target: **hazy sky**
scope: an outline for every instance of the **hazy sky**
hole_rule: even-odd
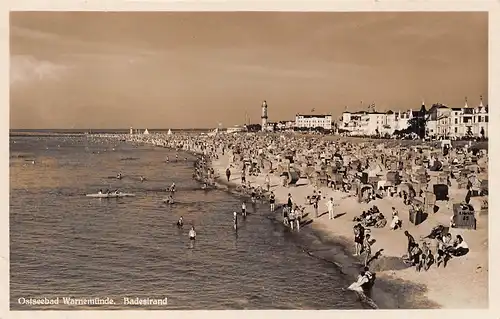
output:
[[[292,13],[278,12],[192,13],[16,12],[10,15],[11,93],[10,128],[143,128],[216,127],[220,121],[225,127],[244,123],[246,111],[252,123],[260,123],[260,106],[263,99],[268,101],[270,121],[293,119],[297,112],[308,113],[314,108],[316,113],[329,113],[338,116],[346,109],[357,110],[375,101],[378,110],[419,108],[423,98],[427,105],[438,102],[454,106],[462,106],[466,95],[470,105],[476,105],[482,93],[487,104],[488,72],[488,13]]]

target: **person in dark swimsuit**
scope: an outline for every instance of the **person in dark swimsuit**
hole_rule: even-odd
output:
[[[313,200],[313,205],[315,212],[315,218],[318,218],[318,212],[320,197],[320,195],[316,195]]]
[[[363,247],[364,239],[364,230],[363,226],[359,223],[358,224],[354,226],[354,231],[355,239],[354,237],[355,245],[355,254],[353,255],[357,256],[360,255]]]
[[[272,192],[271,192],[269,201],[270,203],[270,208],[271,212],[274,212],[275,208],[275,194]]]
[[[404,232],[404,233],[408,240],[408,245],[407,249],[408,253],[408,257],[411,258],[412,252],[412,250],[416,243],[414,237],[407,231]]]

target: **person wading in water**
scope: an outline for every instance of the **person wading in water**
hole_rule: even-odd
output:
[[[196,240],[196,232],[194,226],[192,226],[189,232],[189,239],[192,241]]]
[[[236,232],[237,230],[237,214],[235,211],[233,214],[233,227]]]
[[[275,208],[275,194],[272,192],[271,192],[269,201],[270,203],[270,208],[271,212],[274,212]]]
[[[243,217],[246,217],[247,214],[246,209],[246,204],[243,200],[241,208]]]
[[[183,217],[181,216],[177,222],[177,226],[178,228],[182,228],[183,226]]]

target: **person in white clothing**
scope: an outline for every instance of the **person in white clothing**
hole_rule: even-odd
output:
[[[361,271],[356,282],[352,283],[348,288],[350,290],[356,291],[361,293],[362,291],[363,293],[363,285],[369,282],[371,280],[366,275],[365,271]]]
[[[189,238],[192,242],[193,241],[196,239],[196,232],[194,226],[192,226],[189,232]]]
[[[330,221],[332,219],[334,219],[334,202],[332,196],[329,201],[328,201],[326,205],[328,210],[329,217]]]
[[[245,218],[247,214],[246,209],[246,203],[244,202],[242,202],[241,211],[242,209],[242,214]]]

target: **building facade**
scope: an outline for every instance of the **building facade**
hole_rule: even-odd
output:
[[[341,121],[339,127],[340,130],[347,131],[347,135],[356,136],[379,136],[392,135],[397,130],[405,130],[409,125],[409,121],[413,116],[413,111],[400,112],[394,112],[390,110],[386,112],[379,112],[371,111],[373,112],[360,111],[351,113],[347,111],[343,112]]]
[[[488,124],[489,120],[488,107],[483,105],[482,97],[480,98],[480,102],[478,106],[474,107],[469,107],[467,99],[463,107],[452,107],[452,108],[439,104],[435,105],[430,109],[427,124],[427,133],[429,137],[440,139],[445,138],[457,139],[467,137],[481,137],[488,138]]]
[[[330,115],[315,115],[297,114],[295,120],[295,127],[298,128],[314,128],[321,127],[324,129],[331,130],[332,128],[332,116]]]

